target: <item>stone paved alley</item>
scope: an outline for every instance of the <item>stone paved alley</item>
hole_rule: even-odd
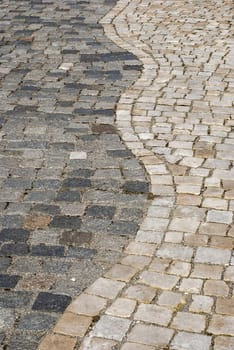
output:
[[[234,265],[233,255],[234,161],[233,103],[234,89],[233,0],[122,0],[118,1],[36,0],[25,1],[3,0],[0,5],[0,32],[1,122],[0,205],[1,214],[0,251],[0,342],[3,350],[234,350],[234,301],[233,297]]]

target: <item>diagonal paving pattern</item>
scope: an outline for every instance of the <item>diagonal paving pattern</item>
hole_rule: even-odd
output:
[[[233,2],[223,0],[201,1],[183,0],[173,1],[121,0],[101,22],[108,37],[116,44],[137,56],[144,63],[144,70],[140,78],[122,94],[117,106],[116,123],[126,146],[142,161],[151,179],[152,202],[134,241],[127,246],[123,259],[94,283],[71,304],[57,324],[52,333],[43,339],[39,349],[68,349],[97,350],[101,349],[142,350],[168,349],[173,350],[230,350],[234,348],[234,301],[233,297],[234,265],[232,254],[234,238],[233,220],[234,198],[233,161],[234,157],[233,108],[234,77],[233,73],[234,51],[231,26]]]

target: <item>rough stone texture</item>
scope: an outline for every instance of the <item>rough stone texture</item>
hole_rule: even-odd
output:
[[[7,327],[2,346],[6,349],[36,349],[39,338],[55,323],[46,318],[43,328],[40,320],[44,311],[50,313],[53,320],[59,317],[73,297],[77,295],[119,259],[123,249],[130,237],[134,237],[146,211],[149,185],[142,166],[123,143],[114,124],[116,103],[123,91],[139,76],[142,65],[136,56],[120,48],[105,36],[102,26],[98,22],[114,5],[116,1],[88,1],[82,2],[59,0],[45,1],[3,0],[0,4],[0,212],[0,285],[1,291],[0,304],[3,310],[14,307],[16,311],[15,317],[23,335],[18,335],[16,327]],[[45,347],[58,349],[62,346],[55,336]],[[33,329],[27,330],[26,321],[31,314]],[[73,346],[74,340],[68,340],[67,347]],[[11,314],[8,321],[14,325]],[[48,293],[44,299],[42,293]],[[31,333],[26,337],[26,331]]]
[[[121,239],[138,231],[136,238],[124,249],[128,257],[122,268],[119,263],[105,274],[108,278],[99,279],[85,292],[95,296],[108,298],[108,308],[93,318],[93,325],[81,343],[95,347],[95,334],[107,348],[113,345],[105,343],[106,338],[117,343],[112,346],[120,350],[129,342],[138,346],[179,350],[192,349],[212,350],[218,337],[230,347],[227,338],[233,337],[233,315],[228,314],[226,309],[232,299],[233,285],[233,258],[231,254],[233,231],[231,227],[233,219],[233,135],[233,42],[231,38],[231,19],[232,7],[230,1],[203,1],[202,6],[199,1],[183,1],[119,0],[118,4],[99,22],[104,26],[105,33],[119,48],[115,53],[85,52],[80,53],[76,47],[66,47],[61,51],[65,55],[80,55],[80,63],[92,62],[93,66],[86,70],[92,86],[104,74],[93,67],[102,67],[102,61],[112,69],[104,77],[119,80],[122,71],[112,66],[121,55],[119,50],[125,50],[126,70],[131,71],[132,57],[138,57],[144,67],[139,78],[120,95],[115,109],[116,123],[114,128],[106,126],[108,119],[114,117],[113,109],[102,100],[88,114],[89,122],[98,121],[99,126],[92,125],[90,134],[79,138],[88,145],[83,161],[86,165],[85,170],[92,170],[95,161],[89,153],[90,144],[99,137],[104,141],[112,142],[98,166],[109,163],[107,168],[100,168],[93,175],[87,171],[81,173],[77,167],[66,174],[59,189],[56,180],[52,184],[46,176],[39,184],[46,189],[50,183],[50,188],[46,193],[36,187],[26,196],[27,204],[31,201],[47,203],[55,197],[55,205],[62,200],[71,204],[75,201],[91,200],[89,214],[77,221],[74,215],[70,221],[68,213],[55,213],[49,225],[51,229],[70,224],[71,232],[76,224],[80,231],[94,234],[98,229]],[[23,152],[25,164],[35,164],[35,168],[41,166],[46,143],[41,142],[42,149],[38,151],[35,143],[25,152],[22,144],[13,140],[14,152]],[[140,170],[133,159],[128,159],[132,152],[146,169],[151,185],[148,197],[151,204],[142,222],[133,220],[142,209],[142,201],[148,188]],[[84,120],[88,115],[86,102],[72,109],[70,96],[58,106],[60,122],[65,122],[61,111],[77,114]],[[4,242],[1,251],[21,254],[22,261],[30,248],[25,239],[14,247],[12,242]],[[17,200],[22,196],[22,188],[26,191],[33,185],[26,175],[22,182],[8,180],[7,185],[16,190],[11,198]],[[10,210],[4,220],[13,229],[22,222],[21,211],[27,212],[27,205],[20,210]],[[76,152],[72,138],[66,143],[63,139],[53,143],[51,151],[58,150],[63,154],[67,152]],[[129,311],[127,317],[118,301],[123,298],[142,303],[133,314]],[[118,189],[123,189],[125,206],[119,211],[116,206],[116,199],[120,200]],[[61,72],[53,72],[49,79],[60,77],[53,86],[61,89]],[[73,71],[77,66],[61,64],[62,74]],[[116,145],[117,134],[121,136],[127,149]],[[84,257],[95,253],[89,250],[75,252]],[[136,273],[124,274],[129,266],[136,269]],[[50,47],[44,52],[49,55],[59,48]],[[54,254],[58,253],[61,262],[63,252],[57,249],[55,244]],[[97,93],[93,90],[88,99],[93,102]],[[51,109],[51,104],[44,104],[41,111]],[[119,186],[120,180],[125,175],[126,180],[123,186]],[[115,166],[117,160],[123,161],[121,168]],[[132,263],[137,256],[140,260],[137,266]],[[36,80],[39,81],[42,73],[38,70]],[[32,79],[32,72],[27,72],[27,79]],[[108,315],[108,309],[119,316]],[[124,282],[117,281],[119,272]],[[102,244],[111,247],[110,243],[103,240]],[[153,325],[151,321],[160,323],[164,326]],[[98,191],[94,192],[91,185],[97,186]],[[6,190],[1,198],[7,199]],[[97,249],[97,244],[87,249]],[[35,112],[31,104],[28,110]],[[36,251],[42,251],[41,247],[35,247]],[[100,205],[104,211],[100,215]],[[129,211],[129,218],[124,215]]]

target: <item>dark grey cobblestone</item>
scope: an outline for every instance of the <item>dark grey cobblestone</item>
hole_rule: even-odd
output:
[[[116,46],[106,38],[98,21],[114,6],[116,1],[100,0],[75,1],[55,0],[47,1],[1,0],[0,8],[0,164],[0,316],[3,326],[0,330],[0,350],[35,350],[41,337],[53,324],[71,300],[119,259],[129,237],[135,234],[146,210],[147,204],[148,185],[143,168],[121,141],[115,126],[115,106],[122,92],[139,76],[142,66],[136,57]]]

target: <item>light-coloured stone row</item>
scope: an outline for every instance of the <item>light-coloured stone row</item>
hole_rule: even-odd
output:
[[[136,237],[125,250],[125,257],[101,278],[95,282],[69,306],[52,333],[43,340],[40,349],[53,348],[55,340],[66,336],[70,343],[67,349],[74,349],[74,339],[85,335],[79,348],[83,350],[115,349],[128,350],[150,350],[168,347],[173,350],[229,350],[234,348],[234,301],[233,296],[234,264],[231,251],[234,246],[233,215],[233,162],[234,158],[233,143],[233,51],[229,48],[234,46],[230,36],[231,0],[205,0],[201,8],[199,2],[179,0],[152,1],[146,0],[121,0],[102,21],[107,36],[120,46],[136,55],[144,64],[142,75],[120,98],[116,113],[116,124],[126,145],[143,163],[151,181],[152,203]],[[98,315],[102,316],[96,323],[93,318]]]

